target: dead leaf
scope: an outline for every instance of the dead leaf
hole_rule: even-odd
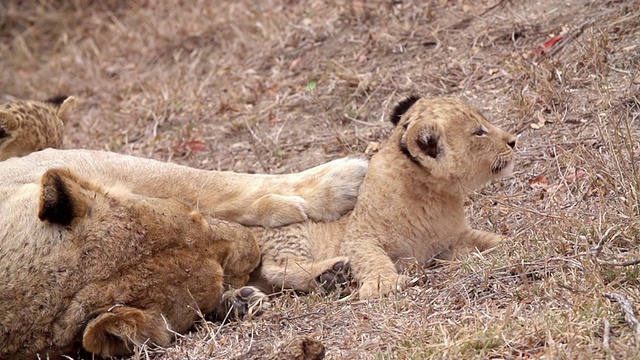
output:
[[[540,111],[536,113],[538,120],[538,122],[536,123],[532,123],[530,126],[534,129],[538,129],[542,128],[546,124],[546,120]]]
[[[531,188],[536,190],[543,189],[547,188],[549,186],[549,182],[547,178],[543,175],[539,175],[529,180],[529,184]]]
[[[302,59],[301,57],[298,57],[291,62],[289,66],[289,70],[293,70],[294,68],[298,66]]]
[[[555,36],[550,39],[546,41],[541,45],[536,48],[531,55],[531,58],[536,58],[546,54],[561,40],[566,36],[562,35],[557,35],[559,36]]]
[[[565,177],[565,181],[568,183],[572,183],[579,180],[583,180],[588,178],[588,173],[582,170],[577,170],[572,174],[570,174]]]
[[[190,151],[194,153],[197,153],[202,151],[206,148],[206,144],[202,141],[198,140],[189,140],[185,145],[186,148]]]

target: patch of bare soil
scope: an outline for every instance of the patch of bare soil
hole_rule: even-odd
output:
[[[391,298],[373,302],[286,293],[274,298],[274,308],[257,320],[226,324],[203,322],[168,349],[140,348],[133,358],[181,359],[276,358],[279,351],[307,336],[321,342],[329,359],[401,359],[638,358],[640,334],[633,320],[640,303],[639,269],[633,260],[640,257],[640,2],[636,0],[496,0],[370,1],[350,0],[178,1],[8,1],[0,2],[0,102],[20,98],[46,98],[59,93],[77,95],[82,100],[68,129],[68,147],[105,149],[209,169],[280,173],[301,170],[347,154],[362,154],[371,142],[380,142],[392,128],[385,120],[393,104],[411,94],[461,96],[480,108],[495,123],[518,134],[518,165],[514,177],[494,183],[471,196],[467,211],[475,227],[506,234],[511,239],[494,252],[414,271],[421,283]]]

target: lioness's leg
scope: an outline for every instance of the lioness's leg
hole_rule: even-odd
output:
[[[57,167],[68,168],[85,177],[100,184],[121,183],[135,193],[155,197],[175,197],[204,213],[246,225],[273,227],[306,220],[325,221],[335,220],[354,206],[360,185],[367,171],[368,163],[365,159],[349,158],[335,160],[299,173],[280,175],[241,174],[230,172],[207,171],[164,162],[102,151],[80,150],[60,150],[48,149],[28,156],[13,164],[17,172],[39,177],[49,168]],[[270,198],[273,194],[282,196]],[[16,168],[23,166],[23,171]]]
[[[99,311],[97,317],[88,322],[83,334],[82,343],[85,350],[103,357],[119,356],[131,353],[135,345],[150,344],[161,346],[169,344],[172,339],[171,334],[161,315],[154,311],[146,310],[125,306],[119,306]]]
[[[244,191],[248,191],[249,197],[243,198],[229,198],[225,204],[216,204],[221,209],[214,214],[222,218],[231,220],[247,225],[257,225],[267,227],[276,227],[308,220],[319,221],[331,221],[336,220],[353,208],[357,199],[359,187],[366,173],[368,165],[367,160],[352,158],[343,158],[297,173],[282,175],[262,175],[258,180],[257,175],[237,174],[245,184]],[[265,195],[258,196],[261,190]]]

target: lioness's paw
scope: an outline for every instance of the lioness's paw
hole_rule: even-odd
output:
[[[264,311],[268,309],[271,305],[268,300],[268,296],[253,286],[246,286],[235,290],[230,290],[224,293],[220,308],[218,311],[218,317],[222,319],[240,319],[238,320],[249,319],[262,315]]]
[[[374,299],[380,298],[402,290],[406,287],[408,279],[405,275],[397,275],[394,277],[390,277],[367,281],[362,282],[358,295],[361,300]]]
[[[323,291],[328,292],[344,289],[350,281],[350,266],[347,258],[343,258],[343,259],[336,261],[332,268],[322,273],[317,279],[320,286]]]
[[[306,200],[299,196],[292,195],[288,196],[286,195],[270,194],[262,197],[255,201],[252,206],[256,214],[259,214],[259,217],[253,221],[250,219],[243,219],[243,224],[260,225],[260,226],[272,228],[295,223],[306,221],[308,218],[307,214],[309,205]]]
[[[359,188],[367,172],[369,164],[367,160],[359,158],[344,158],[332,161],[326,164],[322,165],[324,171],[317,175],[321,180],[311,196],[304,196],[308,201],[309,208],[307,214],[309,218],[315,221],[332,221],[336,220],[346,213],[354,208],[357,199]]]

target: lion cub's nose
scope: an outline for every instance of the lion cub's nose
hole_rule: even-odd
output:
[[[508,146],[512,148],[513,149],[514,149],[516,145],[516,141],[517,140],[513,139],[507,142]]]

